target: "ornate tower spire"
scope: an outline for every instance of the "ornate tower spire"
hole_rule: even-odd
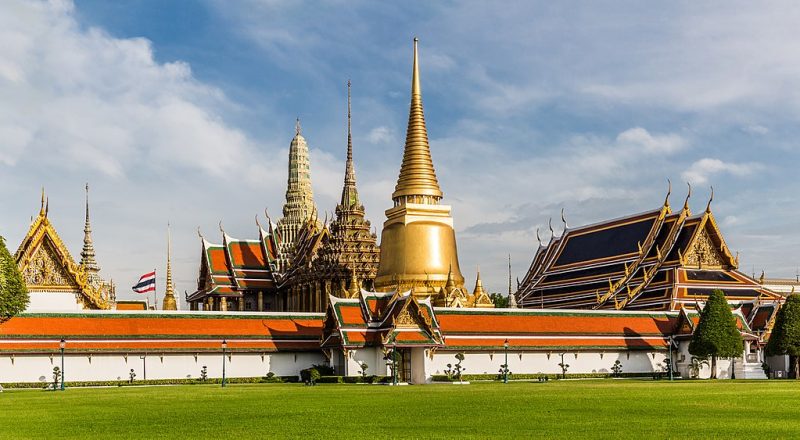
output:
[[[347,153],[344,183],[341,200],[341,206],[345,209],[360,206],[356,182],[356,178],[353,160],[352,131],[351,128],[351,83],[348,79],[347,86]]]
[[[402,164],[396,187],[392,197],[395,206],[387,210],[380,245],[381,254],[379,270],[374,283],[377,290],[385,290],[396,288],[402,291],[410,289],[417,298],[430,297],[435,305],[447,305],[447,299],[443,293],[449,276],[457,288],[464,289],[464,279],[459,267],[455,234],[450,206],[439,204],[443,196],[436,176],[432,160],[423,110],[418,57],[418,39],[414,38],[411,96],[407,133]]]
[[[411,98],[408,124],[402,164],[396,187],[392,197],[396,205],[406,202],[429,204],[438,204],[443,195],[438,183],[430,152],[427,130],[424,115],[419,72],[417,38],[414,40]]]
[[[165,285],[166,285],[164,298],[162,304],[162,310],[177,310],[177,302],[174,293],[174,287],[171,269],[171,230],[168,222],[168,232],[167,255],[166,280]]]
[[[278,261],[279,271],[283,272],[288,268],[290,255],[299,231],[312,216],[315,210],[310,172],[310,164],[308,147],[304,136],[303,138],[299,117],[296,121],[295,131],[296,133],[290,144],[289,153],[288,178],[286,196],[286,201],[283,207],[283,218],[279,221],[278,226],[281,242],[278,252],[279,256]]]
[[[97,284],[100,280],[98,273],[100,269],[96,261],[92,237],[92,231],[90,222],[89,199],[89,186],[87,182],[85,187],[86,195],[85,221],[84,232],[84,241],[81,253],[81,259],[80,264],[87,274],[88,281],[92,284]]]

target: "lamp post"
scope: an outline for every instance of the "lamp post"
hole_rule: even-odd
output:
[[[672,352],[673,348],[673,337],[671,334],[669,337],[669,380],[673,382],[673,370],[674,366],[673,361],[673,356]]]
[[[393,385],[397,385],[398,384],[397,363],[397,357],[396,344],[393,344],[392,351],[392,356],[393,378]]]
[[[227,341],[223,340],[221,344],[222,350],[223,359],[222,370],[222,381],[221,385],[223,388],[226,387],[226,358],[225,360],[227,345]]]
[[[59,344],[61,356],[61,377],[60,390],[63,391],[65,390],[64,379],[65,379],[64,370],[64,355],[65,351],[66,343],[65,339],[62,338]]]
[[[504,342],[504,353],[505,357],[504,374],[503,382],[506,384],[508,383],[508,373],[509,369],[508,362],[508,354],[509,342],[507,338]]]

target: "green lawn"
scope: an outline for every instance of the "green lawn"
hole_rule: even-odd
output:
[[[407,386],[397,387],[374,385],[320,385],[313,387],[280,384],[216,386],[180,386],[71,389],[61,393],[36,390],[8,390],[0,395],[0,438],[185,438],[244,439],[257,438],[339,438],[366,440],[381,438],[508,438],[512,436],[556,438],[796,438],[800,437],[800,381],[686,381],[588,380],[533,383]]]

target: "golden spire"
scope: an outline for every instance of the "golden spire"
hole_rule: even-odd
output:
[[[46,200],[45,189],[43,185],[41,193],[41,201],[40,216],[45,216],[45,206]]]
[[[357,277],[355,268],[353,268],[351,272],[351,278],[350,283],[349,294],[350,298],[357,298],[360,292],[360,285],[359,281]]]
[[[177,310],[177,304],[174,292],[174,288],[171,269],[171,230],[168,222],[168,233],[167,256],[166,281],[165,293],[162,305],[162,310]]]
[[[89,203],[89,186],[87,182],[85,187],[86,197],[85,215],[84,238],[83,249],[82,247],[80,266],[87,272],[88,280],[90,283],[94,284],[100,280],[98,274],[99,270],[95,257],[95,252],[91,233],[92,231],[90,222]]]
[[[485,291],[482,285],[482,281],[480,275],[480,271],[478,267],[477,274],[477,275],[475,287],[473,292],[473,296],[477,299],[480,295],[484,295]]]
[[[359,206],[359,199],[356,184],[356,178],[353,161],[353,150],[351,128],[351,83],[348,79],[347,86],[347,151],[346,166],[343,190],[342,191],[341,203],[342,209],[346,210]]]
[[[437,204],[443,195],[438,183],[431,157],[427,131],[424,117],[421,88],[420,83],[417,45],[418,39],[414,37],[412,84],[409,118],[403,160],[397,184],[392,197],[397,203],[407,201],[414,203]]]

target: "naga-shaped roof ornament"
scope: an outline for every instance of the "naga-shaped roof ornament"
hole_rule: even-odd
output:
[[[686,198],[685,201],[683,209],[686,211],[689,211],[689,200],[692,194],[692,187],[690,182],[687,182],[688,189],[688,193]]]
[[[707,204],[706,211],[707,215],[711,213],[711,205],[714,199],[714,188],[715,187],[711,186],[711,191],[709,200]]]
[[[552,218],[550,218],[549,221],[548,226],[551,233],[551,240],[555,237],[554,230],[552,224]]]
[[[671,195],[672,190],[672,186],[671,181],[672,180],[668,179],[668,191],[665,197],[664,206],[666,208],[670,208],[669,199]]]
[[[540,232],[539,234],[540,229],[538,228],[536,228],[536,238],[538,243],[541,248],[542,244],[542,241],[540,237]]]
[[[568,228],[569,230],[567,222],[565,218],[565,210],[562,206],[561,213],[561,219],[564,226],[565,233]]]

